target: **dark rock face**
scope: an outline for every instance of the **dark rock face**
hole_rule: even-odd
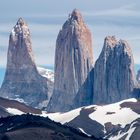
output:
[[[136,78],[139,84],[140,82],[140,70],[138,70],[137,73]]]
[[[94,77],[93,79],[94,75],[94,67],[89,73],[87,77],[87,78],[84,83],[79,90],[75,98],[74,99],[73,103],[72,108],[73,109],[83,106],[91,105],[93,102],[93,100],[92,100],[94,96],[93,90],[94,86],[93,88]]]
[[[89,115],[95,111],[97,110],[93,107],[89,108],[91,109],[85,109],[84,107],[82,108],[81,109],[79,116],[78,116],[69,122],[66,123],[66,125],[79,129],[79,128],[83,128],[81,129],[85,131],[84,132],[90,135],[93,135],[98,138],[103,138],[104,136],[104,126],[100,124],[100,123],[95,120],[91,120],[93,119],[89,118]]]
[[[0,90],[0,96],[14,99],[18,97],[24,99],[25,103],[34,107],[35,107],[41,102],[46,99],[48,99],[48,88],[47,84],[49,84],[49,81],[38,73],[35,63],[32,51],[32,48],[30,34],[28,27],[24,20],[20,18],[17,23],[14,27],[10,35],[8,52],[7,59],[7,66],[4,80],[2,86]]]
[[[101,53],[98,59],[95,64],[94,71],[94,95],[93,102],[98,104],[99,103],[109,103],[116,102],[121,100],[126,99],[134,95],[132,94],[136,85],[136,81],[134,69],[134,65],[133,56],[130,48],[127,42],[123,40],[118,41],[113,37],[109,36],[105,38],[105,40],[104,45]]]
[[[118,125],[113,125],[110,123],[108,123],[104,126],[106,126],[106,130],[107,132],[105,137],[106,139],[110,139],[112,138],[113,140],[112,136],[113,137],[116,137],[116,138],[113,139],[118,139],[117,138],[117,137],[116,136],[120,135],[119,139],[121,140],[125,140],[129,138],[128,137],[130,138],[128,139],[135,140],[139,140],[140,133],[139,132],[140,128],[140,124],[138,123],[140,123],[140,119],[139,118],[135,120],[131,123],[129,124],[128,124],[123,128],[122,128]],[[134,131],[131,135],[130,131],[133,131],[134,128]],[[128,136],[130,135],[130,137]],[[122,135],[123,134],[125,135]]]
[[[54,88],[54,92],[48,106],[48,111],[66,111],[70,110],[71,106],[73,106],[74,102],[73,101],[77,94],[79,90],[85,82],[88,76],[88,75],[92,68],[93,60],[92,47],[91,34],[87,27],[86,26],[79,11],[78,10],[74,10],[67,21],[64,24],[58,35],[56,43],[55,62],[55,75]],[[85,94],[90,94],[88,93],[84,91]]]

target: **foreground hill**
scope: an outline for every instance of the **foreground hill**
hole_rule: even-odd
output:
[[[31,113],[40,116],[41,116],[42,119],[39,118],[41,117],[35,118],[38,123],[40,124],[40,122],[43,126],[45,125],[44,121],[40,121],[46,119],[46,117],[49,117],[50,119],[60,123],[74,128],[80,131],[88,136],[94,136],[98,138],[102,138],[114,140],[118,139],[125,140],[130,140],[128,139],[135,140],[139,140],[140,135],[139,130],[140,132],[140,101],[133,98],[132,99],[124,100],[120,102],[112,104],[104,105],[94,105],[86,106],[64,113],[49,113],[35,109],[34,109],[16,101],[9,100],[1,98],[0,99],[0,116],[5,117],[11,115],[21,115],[21,118],[20,117],[16,117],[10,118],[9,123],[11,122],[11,125],[13,120],[16,120],[13,124],[17,126],[19,122],[17,121],[21,121],[25,116],[21,114]],[[7,132],[6,129],[10,129],[11,128],[10,124],[7,125],[7,123],[8,119],[3,121],[3,119],[0,119],[0,132],[2,131],[11,138],[11,137],[15,136],[15,139],[24,134],[27,134],[27,136],[32,136],[33,133],[35,133],[40,137],[43,133],[47,136],[46,132],[51,131],[47,128],[37,127],[32,127],[32,123],[31,122],[27,123],[25,128],[17,128],[16,131],[12,132]],[[41,130],[41,134],[39,136],[38,134]],[[31,120],[32,116],[29,120],[30,122]],[[2,135],[2,137],[4,136],[6,135]]]
[[[37,109],[35,109],[31,107],[24,105],[26,104],[20,103],[17,101],[5,99],[0,97],[0,117],[6,117],[10,115],[18,115],[16,114],[20,115],[25,113],[40,114],[41,114],[41,111]]]
[[[5,118],[0,118],[0,140],[40,140],[48,140],[46,139],[53,140],[98,140],[94,137],[88,137],[88,136],[73,128],[66,126],[64,126],[59,123],[54,122],[47,118],[40,117],[27,114],[25,115],[26,114],[19,116],[13,116]]]

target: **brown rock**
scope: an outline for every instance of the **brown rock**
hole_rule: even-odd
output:
[[[82,86],[86,80],[88,75],[92,68],[93,60],[92,45],[91,34],[89,30],[86,26],[79,11],[75,9],[69,17],[69,18],[64,24],[58,35],[56,43],[55,62],[55,75],[54,88],[54,92],[48,106],[48,111],[68,111],[74,104],[74,99],[76,96],[79,90]],[[87,94],[89,93],[84,93]]]
[[[38,73],[35,63],[32,51],[32,47],[30,35],[30,32],[27,25],[23,19],[21,18],[20,17],[17,23],[14,27],[10,35],[8,52],[7,59],[7,66],[4,80],[2,86],[0,90],[0,96],[8,98],[16,99],[17,98],[22,98],[25,102],[26,103],[35,107],[41,102],[46,99],[48,99],[48,88],[47,84],[49,84],[49,81]]]

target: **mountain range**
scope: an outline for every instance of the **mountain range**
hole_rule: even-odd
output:
[[[133,55],[133,53],[129,44],[126,40],[117,40],[115,36],[109,36],[105,37],[102,50],[97,60],[94,63],[94,53],[92,49],[92,42],[94,45],[94,40],[92,40],[92,35],[85,22],[79,10],[75,8],[64,23],[58,34],[56,42],[54,71],[43,68],[36,65],[32,48],[32,44],[29,27],[23,18],[19,18],[12,30],[9,36],[9,44],[7,56],[7,63],[5,75],[0,90],[0,139],[3,140],[32,139],[43,140],[47,138],[55,140],[56,139],[105,139],[119,139],[124,140],[130,139],[135,140],[139,139],[140,123],[140,70],[136,76]]]

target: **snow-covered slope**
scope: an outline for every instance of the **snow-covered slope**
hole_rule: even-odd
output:
[[[52,70],[40,67],[37,67],[37,69],[40,75],[41,75],[49,80],[51,82],[48,82],[48,99],[43,101],[44,102],[40,102],[38,105],[38,106],[35,107],[43,110],[46,110],[48,104],[53,92],[54,82],[54,71]]]
[[[40,74],[41,75],[44,77],[48,78],[50,81],[54,82],[54,72],[52,70],[43,68],[41,67],[37,67],[38,71]]]
[[[93,135],[96,137],[100,138],[104,138],[112,140],[120,140],[118,139],[125,140],[130,140],[128,139],[135,140],[139,140],[140,134],[140,101],[133,98],[132,99],[124,100],[120,102],[112,104],[106,105],[92,105],[83,107],[64,113],[56,112],[58,113],[48,113],[42,110],[42,114],[39,110],[33,110],[29,107],[28,107],[23,104],[14,101],[10,101],[3,99],[0,100],[0,115],[4,110],[7,114],[4,116],[13,115],[20,115],[28,112],[37,115],[45,117],[48,117],[53,120],[60,123],[71,126],[75,128],[88,135]]]
[[[140,101],[137,100],[133,98],[132,99],[124,100],[120,102],[112,104],[106,105],[96,106],[98,105],[93,105],[76,109],[69,112],[63,113],[54,113],[48,114],[44,113],[41,115],[46,116],[47,116],[51,119],[57,122],[58,122],[72,126],[80,130],[89,135],[94,135],[97,137],[102,137],[114,140],[120,139],[120,138],[128,140],[131,138],[132,139],[137,139],[140,134],[138,133],[138,129],[140,132]]]

